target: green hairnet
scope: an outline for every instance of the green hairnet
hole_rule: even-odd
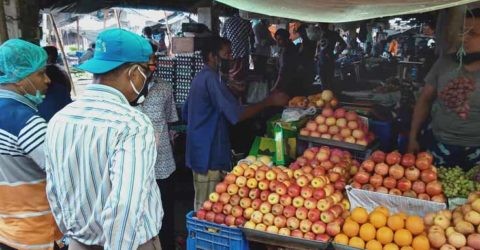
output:
[[[15,83],[25,78],[29,75],[45,67],[47,58],[48,57],[45,51],[41,47],[20,39],[11,39],[0,45],[0,84]]]

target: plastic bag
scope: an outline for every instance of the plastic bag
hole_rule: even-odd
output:
[[[292,108],[288,108],[283,111],[281,119],[282,122],[290,122],[297,121],[306,116],[314,115],[316,112],[316,108],[314,107],[310,107],[306,109]]]
[[[268,84],[265,82],[258,81],[254,81],[250,83],[249,84],[247,95],[247,103],[257,103],[261,101],[266,97],[267,97],[269,91],[268,88]]]

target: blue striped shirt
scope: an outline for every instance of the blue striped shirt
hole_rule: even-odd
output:
[[[155,180],[154,166],[157,156],[153,126],[147,116],[130,106],[126,98],[116,89],[101,84],[90,84],[82,96],[75,102],[70,104],[55,115],[48,125],[45,144],[46,152],[47,194],[56,220],[62,232],[67,236],[87,245],[100,245],[108,249],[134,249],[157,235],[160,229],[163,215],[160,193]]]

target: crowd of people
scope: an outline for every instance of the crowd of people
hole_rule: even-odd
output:
[[[173,224],[175,198],[170,189],[176,184],[172,177],[175,167],[168,131],[168,124],[179,120],[173,99],[171,86],[155,78],[157,45],[138,35],[122,29],[108,29],[98,35],[92,57],[77,67],[93,74],[93,82],[86,87],[86,91],[73,102],[69,95],[72,84],[62,68],[55,63],[58,52],[52,47],[43,48],[20,39],[10,39],[0,46],[0,123],[0,235],[0,249],[59,249],[58,241],[66,238],[70,249],[174,249]],[[189,96],[183,107],[181,119],[187,123],[186,166],[192,170],[195,193],[194,205],[197,210],[216,185],[231,168],[229,126],[250,118],[270,107],[283,107],[289,101],[289,96],[300,92],[314,76],[315,50],[321,69],[329,72],[325,79],[331,78],[331,68],[326,67],[345,47],[339,34],[325,27],[319,48],[307,38],[305,27],[300,26],[297,31],[302,42],[293,42],[287,29],[278,29],[273,37],[281,49],[278,76],[272,91],[264,100],[249,106],[241,105],[228,81],[243,81],[246,62],[244,48],[251,42],[255,47],[256,62],[261,71],[269,48],[274,42],[265,29],[266,23],[260,22],[254,26],[252,33],[257,35],[253,41],[236,39],[235,33],[247,38],[251,32],[235,32],[235,25],[251,29],[235,16],[228,26],[224,37],[211,37],[201,53],[205,65],[192,81]],[[426,78],[426,84],[415,109],[409,148],[410,152],[419,150],[417,139],[424,121],[431,115],[434,141],[429,148],[437,158],[447,162],[452,158],[478,163],[480,159],[479,137],[476,126],[479,121],[479,98],[471,99],[469,120],[463,120],[447,109],[436,95],[444,86],[458,77],[468,75],[476,81],[480,70],[480,23],[474,19],[480,16],[480,10],[469,11],[465,21],[464,47],[466,52],[461,64],[450,57],[440,58]],[[460,66],[461,74],[452,74]],[[480,88],[476,88],[472,95],[477,96]]]

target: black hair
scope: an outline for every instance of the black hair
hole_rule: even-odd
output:
[[[299,32],[300,36],[305,37],[307,36],[307,26],[306,24],[302,24],[297,28],[297,32],[298,34]]]
[[[90,46],[91,48],[95,49],[96,43],[94,42],[95,43],[91,43]]]
[[[466,12],[466,17],[469,18],[479,18],[480,16],[480,8],[474,8],[476,9],[468,10]]]
[[[42,48],[46,51],[46,52],[49,58],[49,62],[51,63],[55,63],[58,59],[58,49],[54,46],[46,46]]]
[[[147,36],[151,36],[152,34],[152,28],[147,26],[147,28],[146,26],[143,30],[143,33],[147,35]]]
[[[278,35],[281,39],[282,38],[286,40],[288,40],[290,36],[290,33],[285,29],[278,29],[275,34],[275,39]]]
[[[210,38],[210,42],[207,42],[201,51],[201,55],[204,63],[208,63],[208,58],[210,53],[214,54],[218,54],[218,52],[224,47],[222,46],[230,45],[231,43],[228,39],[216,36]]]
[[[149,42],[154,53],[158,51],[158,46],[151,42]]]

